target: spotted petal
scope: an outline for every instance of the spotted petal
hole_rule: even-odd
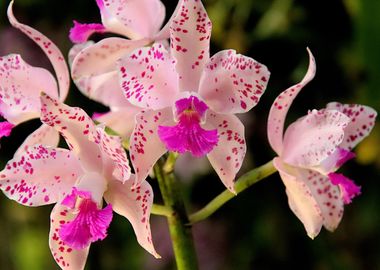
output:
[[[70,30],[69,39],[74,43],[82,43],[86,42],[91,35],[95,33],[103,33],[106,31],[105,27],[101,24],[96,23],[84,24],[78,22],[74,20],[74,25]]]
[[[182,5],[182,2],[185,0],[179,0],[176,7],[174,11],[169,19],[159,32],[154,36],[154,40],[158,41],[159,40],[164,40],[169,39],[170,35],[170,27],[174,18],[175,18],[179,9]]]
[[[154,46],[149,48],[147,47],[136,50],[131,54],[119,61],[120,79],[121,86],[127,99],[133,104],[142,108],[147,108],[156,110],[164,108],[169,106],[173,103],[178,91],[178,75],[175,70],[174,61],[171,56],[161,44],[155,44]]]
[[[377,114],[377,112],[372,108],[367,106],[356,104],[341,104],[337,102],[332,102],[327,105],[326,109],[334,109],[339,111],[343,113],[349,117],[351,121],[345,129],[345,135],[340,147],[350,150],[354,148],[358,143],[368,136],[374,126]]]
[[[159,30],[165,18],[165,7],[160,0],[98,0],[98,5],[101,12],[103,25],[109,30],[126,36],[132,39],[147,38],[152,38]]]
[[[95,142],[99,145],[104,157],[107,156],[111,161],[115,165],[111,166],[112,171],[112,175],[122,182],[124,182],[130,178],[131,173],[128,159],[125,151],[121,143],[121,138],[117,136],[112,136],[107,134],[103,129],[99,127],[96,131],[96,137]]]
[[[101,103],[107,106],[115,106],[122,105],[121,101],[125,99],[122,94],[118,81],[117,67],[116,62],[124,56],[128,55],[135,49],[145,46],[148,42],[148,40],[142,40],[134,41],[121,38],[106,38],[95,44],[91,45],[80,51],[74,59],[72,65],[72,76],[74,81],[79,89],[84,95]]]
[[[59,133],[53,128],[47,125],[43,124],[41,126],[28,136],[22,144],[18,149],[15,154],[15,156],[25,151],[28,147],[40,144],[45,145],[43,146],[55,147],[58,145],[59,141]]]
[[[135,125],[135,117],[142,109],[130,104],[122,108],[111,109],[111,111],[103,114],[100,114],[95,117],[93,115],[93,119],[99,122],[104,124],[116,132],[122,137],[125,138],[130,137]]]
[[[20,55],[16,55],[12,54],[4,57],[0,57],[0,76],[1,80],[0,91],[0,112],[8,121],[15,125],[28,120],[39,117],[40,111],[40,99],[39,101],[40,92],[43,91],[55,97],[58,97],[58,92],[56,82],[52,75],[47,70],[31,66],[22,59]]]
[[[246,112],[253,108],[259,101],[266,88],[270,74],[267,68],[253,59],[236,53],[234,50],[224,50],[216,54],[208,61],[202,74],[200,82],[199,93],[209,106],[213,110],[219,113],[241,113]]]
[[[272,105],[269,113],[267,131],[268,139],[270,144],[272,148],[277,154],[281,156],[283,149],[283,134],[285,119],[290,106],[295,98],[305,85],[313,79],[316,71],[316,67],[314,58],[310,50],[308,48],[309,58],[309,65],[308,70],[301,82],[287,89],[283,92],[277,97]]]
[[[73,153],[65,149],[55,148],[50,148],[40,145],[26,148],[24,152],[20,153],[7,163],[4,169],[0,174],[0,186],[5,195],[21,204],[28,206],[37,206],[55,203],[64,197],[71,189],[78,177],[82,172],[79,162]]]
[[[209,128],[217,129],[219,138],[217,146],[207,155],[208,159],[223,183],[231,192],[235,193],[234,184],[235,178],[237,173],[241,167],[246,153],[246,144],[244,134],[244,127],[240,120],[235,115],[226,115],[211,113],[208,114],[206,122],[207,123],[206,127]]]
[[[25,34],[31,39],[42,49],[49,59],[55,71],[58,80],[59,90],[59,100],[64,101],[68,93],[69,88],[70,84],[70,80],[68,68],[63,56],[61,52],[57,46],[48,38],[38,31],[32,28],[17,21],[13,14],[13,1],[11,1],[8,7],[8,16],[9,20],[13,27],[17,28]],[[44,89],[38,89],[38,91],[49,91]]]
[[[160,139],[157,132],[158,126],[169,121],[173,118],[170,108],[158,111],[144,111],[136,116],[136,124],[130,140],[130,156],[136,174],[135,181],[135,185],[139,185],[144,180],[145,180],[156,161],[167,151]]]
[[[57,203],[53,209],[51,215],[50,222],[49,245],[53,256],[58,265],[64,270],[82,270],[84,269],[90,247],[82,249],[73,249],[65,244],[59,235],[59,231],[62,225],[65,224],[75,217],[68,211],[67,207],[59,203]]]
[[[326,110],[324,109],[319,111],[315,110],[308,113],[308,115],[301,118],[289,126],[284,135],[283,150],[282,159],[287,163],[296,166],[307,167],[320,165],[319,164],[334,152],[342,141],[344,136],[344,129],[350,121],[348,117],[341,113],[335,110]]]
[[[109,184],[108,190],[104,195],[105,200],[112,205],[115,212],[127,218],[132,225],[138,241],[140,245],[157,258],[160,257],[155,250],[152,241],[150,226],[149,222],[150,212],[153,201],[153,192],[151,186],[144,180],[139,187],[133,188],[132,186],[134,181],[128,181],[123,184],[117,181],[111,181]]]
[[[286,191],[288,198],[288,202],[290,207],[293,212],[300,220],[303,224],[306,230],[309,237],[313,239],[314,237],[318,235],[320,231],[323,224],[323,219],[322,212],[318,204],[309,188],[305,182],[301,179],[296,177],[294,170],[292,173],[292,168],[283,163],[280,158],[275,158],[273,161],[274,165],[279,172],[282,180],[286,187]]]
[[[86,48],[90,47],[90,46],[94,45],[94,43],[93,41],[90,41],[82,43],[78,44],[75,44],[70,50],[68,56],[68,61],[71,68],[73,63],[73,62],[75,58],[80,52]]]
[[[101,152],[97,144],[92,141],[96,133],[95,126],[90,117],[81,109],[77,107],[70,107],[52,98],[45,94],[41,95],[41,103],[42,107],[41,112],[41,121],[46,124],[54,128],[62,134],[69,146],[75,153],[81,161],[82,166],[87,170],[98,172],[103,170]]]
[[[340,191],[338,186],[333,185],[329,177],[323,175],[315,171],[311,170],[297,168],[294,170],[294,174],[297,178],[305,183],[310,191],[313,197],[316,201],[322,214],[323,222],[324,227],[330,231],[334,231],[337,227],[342,219],[344,207],[343,201],[340,195]]]
[[[190,0],[181,2],[176,14],[172,20],[170,27],[170,31],[171,51],[174,57],[177,61],[176,67],[177,71],[180,76],[180,91],[197,91],[199,86],[200,77],[206,62],[209,60],[209,47],[212,24],[201,1],[197,0]]]

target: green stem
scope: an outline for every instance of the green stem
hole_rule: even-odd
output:
[[[180,154],[176,153],[170,152],[166,161],[163,167],[163,171],[167,174],[174,172],[174,167],[177,159],[179,155]]]
[[[192,236],[191,227],[189,224],[189,220],[186,212],[180,189],[173,173],[172,172],[168,173],[164,171],[163,166],[164,164],[160,159],[154,167],[154,172],[158,181],[165,206],[171,213],[167,216],[170,234],[172,241],[174,253],[178,270],[194,270],[198,269],[195,249]]]
[[[272,161],[271,161],[245,174],[238,179],[235,184],[235,189],[237,194],[243,191],[252,185],[263,179],[276,172],[276,168],[273,165]],[[200,221],[205,219],[211,215],[227,202],[236,196],[236,195],[227,190],[225,190],[211,201],[208,204],[198,211],[189,216],[190,224],[193,224]]]
[[[151,214],[165,216],[170,216],[172,212],[171,209],[163,205],[161,205],[153,204],[151,210]]]

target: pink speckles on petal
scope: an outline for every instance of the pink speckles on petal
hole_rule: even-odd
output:
[[[337,227],[342,219],[344,207],[342,199],[341,199],[339,187],[333,185],[328,177],[316,171],[307,169],[297,168],[291,168],[289,171],[293,173],[295,177],[301,181],[307,186],[313,197],[317,203],[322,215],[324,227],[330,231],[334,231]]]
[[[74,25],[70,30],[69,39],[74,43],[81,43],[86,42],[91,35],[95,33],[103,33],[106,31],[105,27],[101,24],[94,23],[88,24],[83,24],[76,21],[74,21]]]
[[[351,121],[345,129],[345,136],[340,146],[341,147],[346,149],[351,150],[369,134],[373,128],[375,124],[377,113],[373,108],[367,106],[356,104],[342,104],[337,102],[333,102],[326,105],[327,109],[334,109],[339,111],[343,113],[349,117]]]
[[[111,181],[107,191],[104,195],[106,202],[112,204],[114,211],[128,219],[132,226],[136,235],[138,243],[149,252],[157,258],[161,258],[160,257],[155,250],[152,240],[150,225],[149,221],[153,199],[153,190],[147,181],[142,181],[138,187],[133,187],[135,181],[132,179],[124,183],[117,181]]]
[[[113,171],[113,176],[120,181],[123,182],[127,181],[130,177],[131,173],[128,159],[125,151],[122,145],[120,136],[115,136],[109,135],[101,128],[97,128],[95,141],[99,146],[104,157],[108,158],[112,161],[113,165],[112,167]]]
[[[237,173],[241,168],[246,152],[246,144],[244,134],[244,127],[240,120],[235,115],[229,115],[217,114],[210,111],[207,116],[206,123],[206,128],[216,128],[218,132],[218,144],[214,148],[207,156],[212,166],[213,167],[223,183],[231,192],[235,192],[234,185],[234,181]]]
[[[68,144],[69,148],[76,154],[81,161],[82,166],[87,170],[94,171],[102,171],[101,151],[96,143],[90,140],[96,136],[96,128],[91,118],[81,109],[77,107],[71,107],[64,104],[45,94],[42,94],[40,98],[41,100],[41,121],[54,128],[62,134]]]
[[[171,51],[174,57],[177,61],[176,68],[181,77],[179,82],[181,91],[197,91],[201,74],[205,64],[209,58],[209,46],[212,24],[201,1],[193,0],[181,1],[176,13],[173,17],[170,26],[170,31]]]
[[[17,28],[21,31],[36,43],[44,52],[49,59],[55,71],[58,80],[59,90],[59,97],[61,101],[65,100],[68,93],[70,81],[68,67],[64,58],[61,52],[57,46],[48,38],[38,31],[34,29],[27,25],[18,22],[14,15],[12,10],[14,1],[11,1],[8,7],[7,13],[9,20],[13,27]],[[39,92],[38,93],[42,90],[46,92],[50,92],[44,88],[40,88],[34,90]]]
[[[0,179],[1,187],[5,195],[11,199],[16,201],[21,204],[28,206],[39,206],[54,203],[62,199],[68,193],[80,174],[83,172],[78,159],[69,151],[65,149],[53,148],[45,147],[41,145],[35,145],[26,148],[15,155],[13,159],[9,161],[1,172],[2,178]]]
[[[107,230],[112,219],[112,206],[108,205],[103,209],[98,209],[98,208],[95,202],[88,198],[83,198],[77,191],[77,204],[79,203],[76,216],[73,220],[62,225],[59,231],[59,235],[66,245],[75,249],[82,249],[88,246],[92,242],[99,240],[103,240],[107,234]],[[71,198],[67,200],[71,201]],[[73,195],[75,191],[73,191]]]
[[[293,212],[303,224],[307,232],[308,236],[312,239],[318,235],[322,227],[323,223],[323,214],[320,208],[316,199],[313,195],[312,192],[306,182],[301,178],[296,176],[289,168],[280,158],[276,157],[273,161],[274,165],[279,172],[282,180],[286,188],[286,192],[288,199],[289,206]]]
[[[317,166],[335,151],[344,138],[344,129],[349,122],[349,118],[339,111],[322,109],[318,111],[314,110],[308,113],[308,115],[299,119],[288,127],[285,133],[283,144],[283,152],[281,156],[285,162],[294,166],[306,167]]]
[[[62,269],[73,270],[83,270],[85,266],[86,261],[89,249],[89,246],[83,249],[74,249],[66,245],[60,237],[60,229],[62,225],[68,223],[75,218],[72,212],[67,209],[67,207],[57,203],[52,211],[50,221],[49,245],[52,254],[54,258],[57,263]]]
[[[339,186],[341,191],[341,195],[343,200],[345,204],[347,204],[351,203],[352,199],[357,196],[361,194],[361,187],[356,185],[352,180],[348,178],[341,174],[335,173],[330,173],[328,176],[333,184]]]
[[[8,137],[11,133],[12,129],[14,126],[14,125],[6,121],[2,122],[0,122],[0,138],[4,137]]]
[[[5,119],[15,125],[28,120],[39,117],[40,111],[40,103],[39,98],[41,90],[45,89],[48,94],[58,98],[58,91],[56,82],[51,73],[44,69],[32,66],[25,62],[20,55],[12,54],[0,58],[0,79],[1,83],[0,92],[0,112]]]
[[[165,17],[165,7],[160,0],[140,0],[136,1],[124,0],[103,0],[103,4],[99,6],[101,12],[103,25],[105,25],[108,30],[125,36],[131,39],[152,38],[159,30]]]
[[[301,82],[287,89],[280,94],[275,100],[270,110],[268,120],[267,133],[269,142],[274,151],[279,155],[281,155],[283,150],[283,134],[285,119],[290,106],[295,98],[305,85],[313,79],[316,71],[316,67],[315,60],[310,50],[308,50],[309,56],[309,66],[307,72]]]
[[[56,147],[58,145],[59,141],[59,133],[53,128],[47,125],[43,124],[28,136],[17,150],[14,156],[15,156],[19,154],[24,151],[26,151],[28,147],[32,147],[36,145],[43,145],[52,147]]]
[[[142,108],[147,108],[156,110],[170,106],[175,100],[174,100],[178,92],[178,75],[175,69],[175,62],[172,57],[161,44],[156,44],[151,47],[146,47],[136,50],[119,61],[119,74],[121,87],[127,100],[133,104]]]
[[[146,39],[138,40],[129,40],[122,38],[113,37],[111,38],[106,38],[94,44],[88,46],[79,52],[77,54],[72,63],[72,77],[79,90],[86,96],[109,107],[117,107],[126,106],[127,102],[120,88],[118,77],[118,69],[117,62],[123,57],[130,54],[134,50],[146,46],[150,41]]]
[[[136,124],[130,139],[130,156],[136,175],[134,184],[139,185],[148,175],[153,166],[160,157],[167,151],[164,145],[160,139],[157,132],[158,126],[173,119],[172,109],[168,108],[163,110],[155,111],[150,110],[139,113],[136,117]]]
[[[259,101],[266,88],[270,74],[267,68],[253,59],[236,53],[234,50],[224,50],[216,54],[208,61],[202,74],[199,89],[199,93],[204,99],[213,111],[220,113],[241,113],[246,112],[253,108]]]

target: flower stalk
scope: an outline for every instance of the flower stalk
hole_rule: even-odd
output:
[[[193,224],[203,220],[210,216],[226,203],[233,198],[238,194],[254,184],[276,172],[276,168],[273,166],[273,162],[271,160],[265,164],[261,166],[250,171],[242,176],[236,181],[235,185],[236,195],[232,193],[227,189],[220,194],[216,197],[200,210],[194,213],[189,216],[190,224]]]
[[[192,235],[191,226],[189,225],[189,221],[178,183],[172,171],[168,173],[163,169],[164,163],[160,159],[154,167],[154,172],[159,184],[160,189],[166,209],[165,210],[165,214],[168,209],[171,213],[167,216],[170,234],[173,246],[174,254],[178,270],[194,270],[198,269],[197,262],[197,258]]]

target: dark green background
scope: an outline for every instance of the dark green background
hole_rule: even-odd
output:
[[[305,114],[308,109],[321,108],[331,101],[366,104],[380,110],[380,1],[374,0],[317,1],[299,0],[205,0],[205,5],[213,22],[212,54],[222,49],[232,48],[267,65],[271,72],[268,88],[257,107],[242,117],[245,123],[249,153],[242,173],[271,159],[274,155],[266,140],[266,118],[272,102],[279,93],[302,78],[307,66],[307,46],[313,51],[317,64],[317,77],[302,91],[293,104],[287,119],[293,120]],[[357,148],[358,159],[347,164],[340,170],[362,186],[362,194],[346,207],[344,217],[336,232],[330,233],[324,229],[315,240],[308,239],[302,225],[289,209],[283,185],[277,174],[252,187],[227,204],[208,220],[193,226],[201,269],[216,270],[276,269],[280,268],[325,270],[332,269],[380,269],[380,235],[379,231],[380,189],[379,179],[380,157],[380,129],[378,125],[372,135]],[[48,245],[49,214],[52,207],[26,208],[11,201],[0,195],[0,269],[13,270],[24,270],[58,269],[51,256]],[[157,249],[164,259],[156,260],[138,246],[128,221],[115,215],[106,240],[94,244],[91,249],[86,269],[107,270],[130,269],[175,269],[165,218],[155,216],[151,218],[152,230]],[[61,0],[16,0],[15,13],[19,20],[36,28],[48,36],[67,54],[71,44],[67,37],[73,19],[83,22],[100,22],[99,12],[94,0],[67,1]],[[9,1],[0,0],[0,54],[21,53],[30,64],[51,69],[48,61],[39,48],[17,31],[10,27],[6,17],[6,7]],[[193,174],[186,173],[182,180],[188,207],[191,211],[198,209],[224,189],[221,183],[206,161],[201,166],[207,170]],[[10,138],[1,138],[1,168],[14,152],[28,134],[40,124],[35,120],[17,127]],[[90,102],[75,89],[73,84],[67,103],[85,108],[89,114],[107,109],[94,102]],[[174,9],[176,1],[164,1],[169,15]],[[153,179],[152,184],[157,191],[157,185]]]

